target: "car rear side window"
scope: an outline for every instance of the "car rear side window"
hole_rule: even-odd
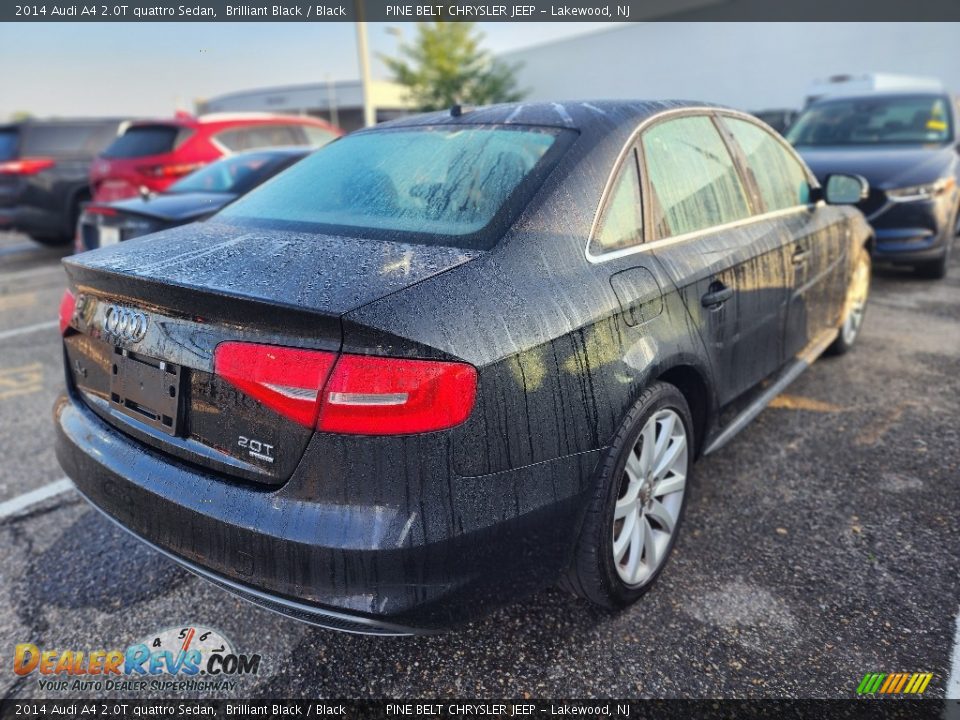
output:
[[[219,133],[215,136],[217,141],[232,152],[271,147],[279,147],[306,144],[306,139],[298,126],[282,125],[262,125],[230,129]]]
[[[135,158],[169,153],[176,147],[180,134],[181,128],[175,125],[137,125],[129,128],[109,145],[103,153],[104,158]]]
[[[781,210],[808,204],[810,199],[810,186],[807,173],[799,161],[769,132],[747,121],[723,116],[722,121],[730,130],[746,159],[749,170],[753,175],[767,211]]]
[[[305,125],[301,127],[306,136],[307,144],[314,147],[321,147],[336,139],[336,135],[331,132],[320,127]]]
[[[656,236],[662,238],[681,235],[746,218],[750,212],[745,192],[735,165],[717,129],[708,116],[691,116],[661,122],[644,133],[642,140],[645,163],[651,188],[656,197],[652,214]]]
[[[291,223],[310,226],[320,231],[341,232],[401,241],[434,243],[466,247],[483,247],[493,243],[485,228],[495,220],[500,224],[524,206],[527,191],[535,189],[556,157],[557,138],[575,133],[551,128],[527,128],[498,126],[426,127],[388,129],[352,134],[326,146],[227,208],[219,217],[252,220],[262,224]]]
[[[642,243],[643,233],[640,186],[635,153],[632,150],[623,165],[614,184],[596,232],[591,241],[591,253],[598,254],[614,251]]]

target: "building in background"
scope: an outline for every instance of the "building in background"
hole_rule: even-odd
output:
[[[324,119],[350,132],[363,126],[363,97],[361,83],[357,81],[324,82],[302,85],[254,89],[226,94],[197,103],[197,113],[202,114],[217,112],[257,111],[287,114],[303,114]],[[411,103],[405,98],[406,90],[401,86],[387,81],[372,81],[371,86],[371,99],[377,122],[382,122],[411,113]]]
[[[801,108],[813,83],[841,74],[893,73],[940,78],[947,90],[960,92],[960,23],[831,23],[691,22],[707,16],[713,3],[700,1],[703,7],[683,12],[684,22],[658,22],[627,24],[504,54],[502,60],[523,64],[518,74],[519,86],[529,90],[528,100],[659,98],[690,99],[723,104],[751,112],[771,108]]]
[[[939,78],[947,91],[960,91],[960,23],[822,23],[704,22],[719,6],[747,0],[650,0],[647,17],[659,17],[657,22],[618,23],[613,27],[502,54],[503,61],[519,64],[518,83],[531,101],[585,99],[673,98],[718,103],[753,112],[774,109],[786,117],[801,107],[823,82],[839,75],[859,76],[882,73]],[[198,112],[259,111],[313,115],[333,122],[349,132],[362,126],[362,91],[358,80],[248,90],[219,96],[198,104]],[[378,122],[414,112],[402,85],[375,79],[372,84],[372,98]],[[661,20],[675,15],[682,8],[683,23]]]

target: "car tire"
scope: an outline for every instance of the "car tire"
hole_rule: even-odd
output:
[[[831,355],[845,355],[853,346],[858,338],[867,309],[872,267],[871,258],[868,250],[865,246],[860,251],[852,274],[845,301],[842,321],[837,338],[826,351]]]
[[[649,590],[667,563],[680,527],[693,463],[694,427],[688,405],[682,393],[669,383],[657,382],[644,390],[627,415],[598,466],[594,492],[583,523],[571,566],[561,583],[564,587],[601,608],[617,609],[629,606]],[[658,462],[667,467],[657,475]]]

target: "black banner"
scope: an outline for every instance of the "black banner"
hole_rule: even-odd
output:
[[[352,22],[360,20],[390,22],[447,20],[452,21],[538,22],[735,21],[960,21],[960,2],[953,0],[793,0],[786,3],[767,0],[523,0],[517,3],[500,0],[313,0],[272,0],[268,2],[232,0],[114,0],[95,2],[91,0],[40,0],[36,2],[3,2],[0,6],[0,21],[34,22]]]
[[[763,719],[792,720],[960,720],[960,701],[877,699],[827,700],[531,700],[219,700],[78,700],[0,700],[0,718],[91,718],[117,720],[129,718],[162,717],[189,718],[350,718],[378,720],[409,718],[467,718],[474,720],[506,718],[562,720],[566,718],[613,718],[631,720],[745,720]]]

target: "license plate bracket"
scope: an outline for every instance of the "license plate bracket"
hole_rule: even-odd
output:
[[[152,358],[119,348],[114,348],[111,371],[110,394],[111,406],[123,414],[169,435],[178,435],[181,418],[181,401],[184,373],[181,366]]]

